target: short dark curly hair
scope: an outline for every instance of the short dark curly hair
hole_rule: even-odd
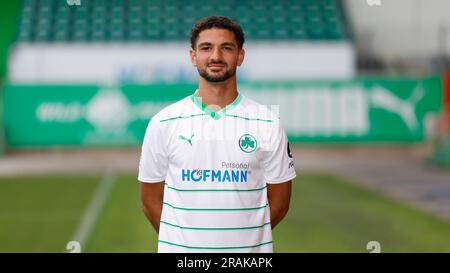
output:
[[[239,49],[242,49],[245,40],[244,33],[240,25],[236,22],[226,17],[222,16],[208,16],[210,17],[203,18],[197,21],[193,27],[191,31],[190,39],[191,41],[191,49],[195,49],[199,34],[204,30],[215,28],[222,29],[226,29],[234,33],[236,41],[237,41]]]

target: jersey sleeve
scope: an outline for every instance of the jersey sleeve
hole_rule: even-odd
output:
[[[279,119],[275,119],[272,124],[268,141],[268,146],[265,152],[263,161],[264,175],[267,184],[276,184],[290,181],[291,180],[296,177],[296,174],[293,162],[293,158],[290,149],[288,141],[287,136],[281,123]]]
[[[148,125],[145,133],[144,140],[142,146],[141,155],[139,165],[139,169],[138,180],[142,182],[151,183],[155,183],[165,181],[167,172],[168,162],[168,158],[166,146],[165,142],[163,137],[162,130],[160,123],[158,119],[152,118]]]

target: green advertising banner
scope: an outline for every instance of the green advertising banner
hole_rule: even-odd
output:
[[[12,147],[67,146],[127,146],[141,144],[147,124],[151,117],[164,107],[192,93],[197,87],[184,85],[165,85],[137,86],[75,86],[43,85],[8,85],[4,91],[4,122],[7,144]]]
[[[245,86],[246,94],[261,103],[268,105],[274,105],[275,110],[279,104],[279,113],[289,137],[290,141],[299,142],[407,142],[424,140],[426,132],[426,123],[438,114],[442,106],[442,84],[440,76],[420,79],[371,79],[347,81],[311,82],[251,83]]]
[[[239,91],[254,100],[267,105],[274,111],[279,113],[291,142],[400,142],[423,141],[428,117],[440,111],[442,104],[442,91],[441,80],[438,76],[421,79],[394,79],[339,81],[239,83]],[[135,146],[141,144],[147,124],[151,117],[164,107],[193,93],[197,86],[192,84],[164,84],[107,86],[13,85],[8,84],[3,93],[4,127],[7,144],[12,148],[62,146]]]

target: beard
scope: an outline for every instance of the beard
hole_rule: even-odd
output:
[[[203,77],[206,81],[216,83],[225,81],[234,76],[236,72],[236,68],[232,68],[228,70],[225,71],[225,73],[217,75],[214,75],[207,72],[207,68],[203,69],[199,67],[197,68],[200,76]],[[225,66],[225,70],[227,67],[227,65],[223,63],[220,64],[226,65]]]

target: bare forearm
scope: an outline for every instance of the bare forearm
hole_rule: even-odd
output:
[[[281,222],[286,215],[289,209],[290,200],[292,183],[291,181],[286,181],[288,182],[277,184],[268,184],[268,200],[270,209],[271,217],[271,222],[272,230],[280,222]]]
[[[159,231],[160,222],[162,211],[163,203],[163,199],[164,181],[156,183],[141,183],[141,202],[143,211],[146,217],[155,229],[158,233]]]
[[[158,234],[159,230],[160,222],[162,210],[162,202],[161,204],[143,205],[143,210],[146,217],[152,225]]]
[[[270,207],[271,219],[271,226],[273,230],[277,224],[281,222],[286,215],[288,211],[288,208],[280,208],[276,206],[272,206],[274,207]]]

